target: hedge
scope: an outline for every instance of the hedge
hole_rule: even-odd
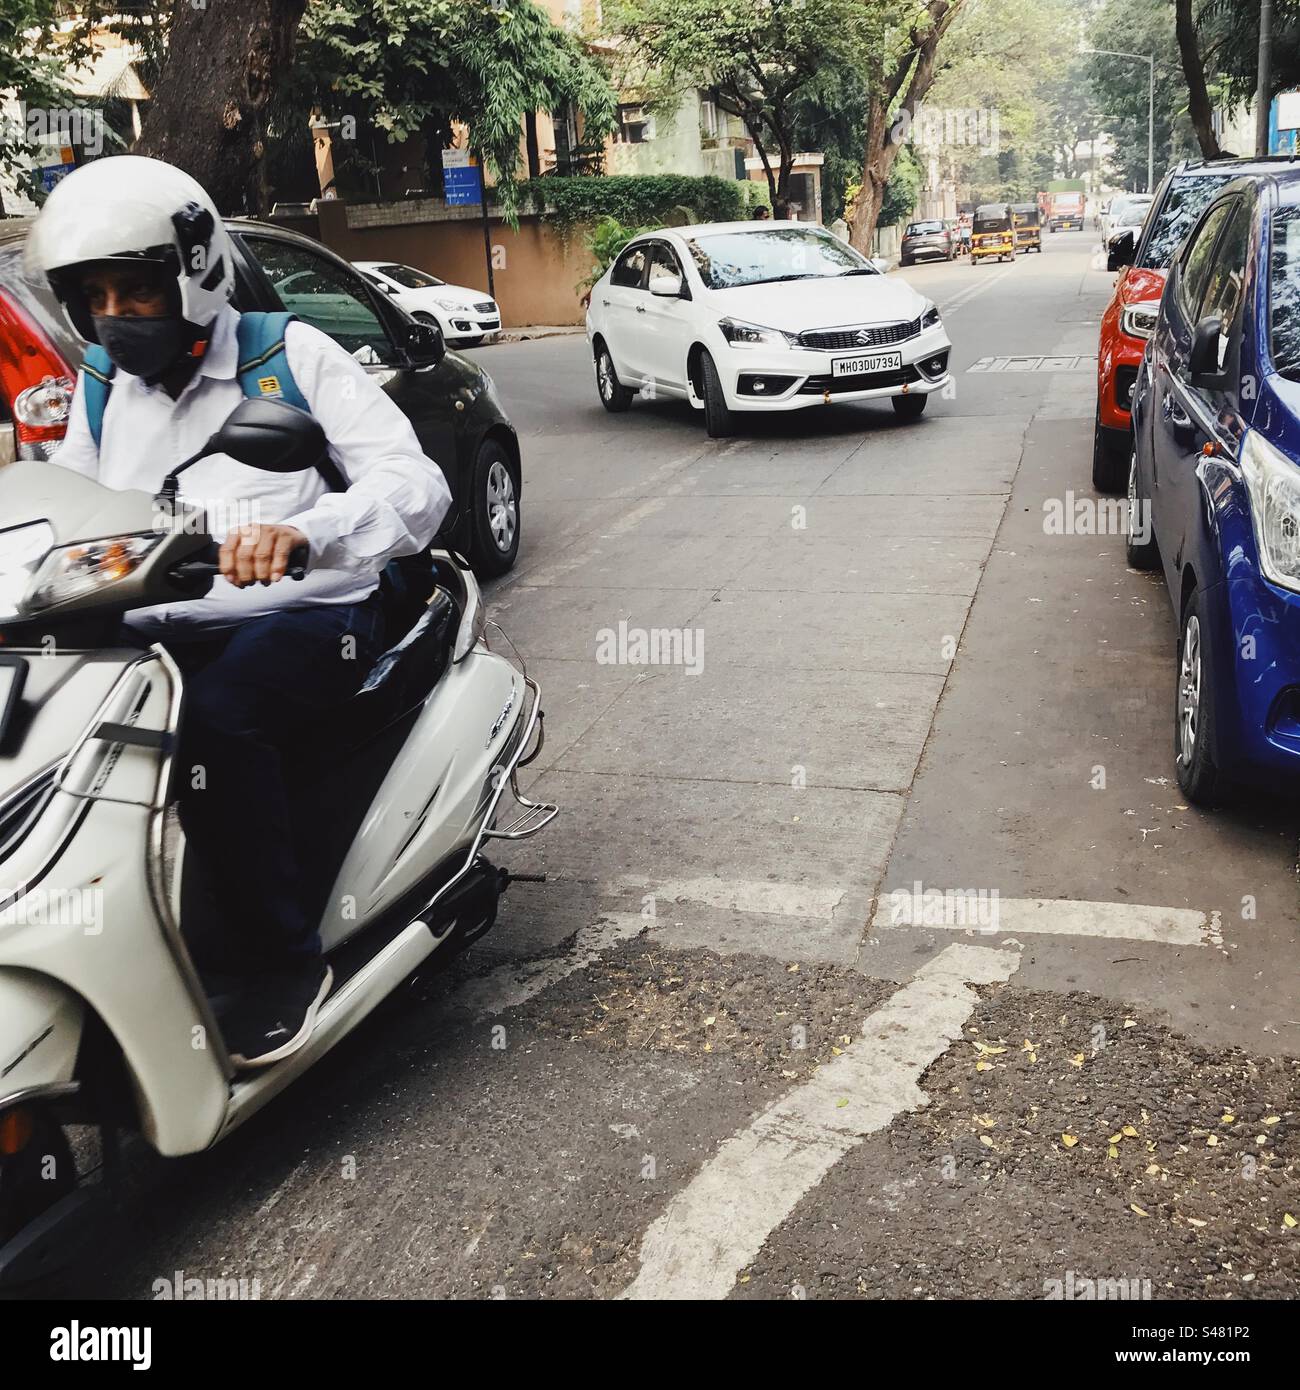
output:
[[[663,225],[675,207],[689,207],[699,222],[740,220],[746,216],[746,186],[742,181],[711,176],[661,175],[593,175],[537,178],[519,185],[519,207],[547,213],[549,219],[564,227],[597,222],[609,216],[626,226]]]

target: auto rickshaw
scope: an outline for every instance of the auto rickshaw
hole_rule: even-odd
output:
[[[1011,207],[1007,204],[986,204],[977,207],[974,217],[971,242],[971,260],[973,265],[982,259],[993,258],[1015,260],[1015,237]]]
[[[1037,203],[1025,203],[1012,206],[1015,243],[1017,250],[1035,250],[1042,253],[1040,212]]]

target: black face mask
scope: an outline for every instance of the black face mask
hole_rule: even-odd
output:
[[[183,319],[168,316],[148,317],[124,317],[94,316],[93,321],[98,340],[117,367],[126,372],[149,381],[155,380],[176,363],[192,342],[192,329]]]

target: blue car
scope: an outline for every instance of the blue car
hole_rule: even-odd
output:
[[[1300,784],[1300,168],[1285,162],[1225,185],[1191,230],[1173,262],[1134,394],[1134,449],[1129,472],[1128,562],[1139,569],[1162,567],[1180,625],[1173,729],[1177,780],[1188,800],[1209,805],[1230,781],[1263,784],[1293,792]]]

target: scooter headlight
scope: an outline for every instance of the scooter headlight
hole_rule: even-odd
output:
[[[115,536],[80,543],[51,552],[40,567],[22,604],[23,611],[30,613],[86,597],[125,578],[134,572],[164,537],[159,532]]]
[[[1239,461],[1249,494],[1253,524],[1262,567],[1266,577],[1276,585],[1300,593],[1300,468],[1252,430],[1246,433],[1240,448]]]
[[[21,602],[30,585],[33,574],[49,551],[55,540],[55,533],[48,522],[40,521],[0,531],[0,622],[11,621],[18,617]]]

